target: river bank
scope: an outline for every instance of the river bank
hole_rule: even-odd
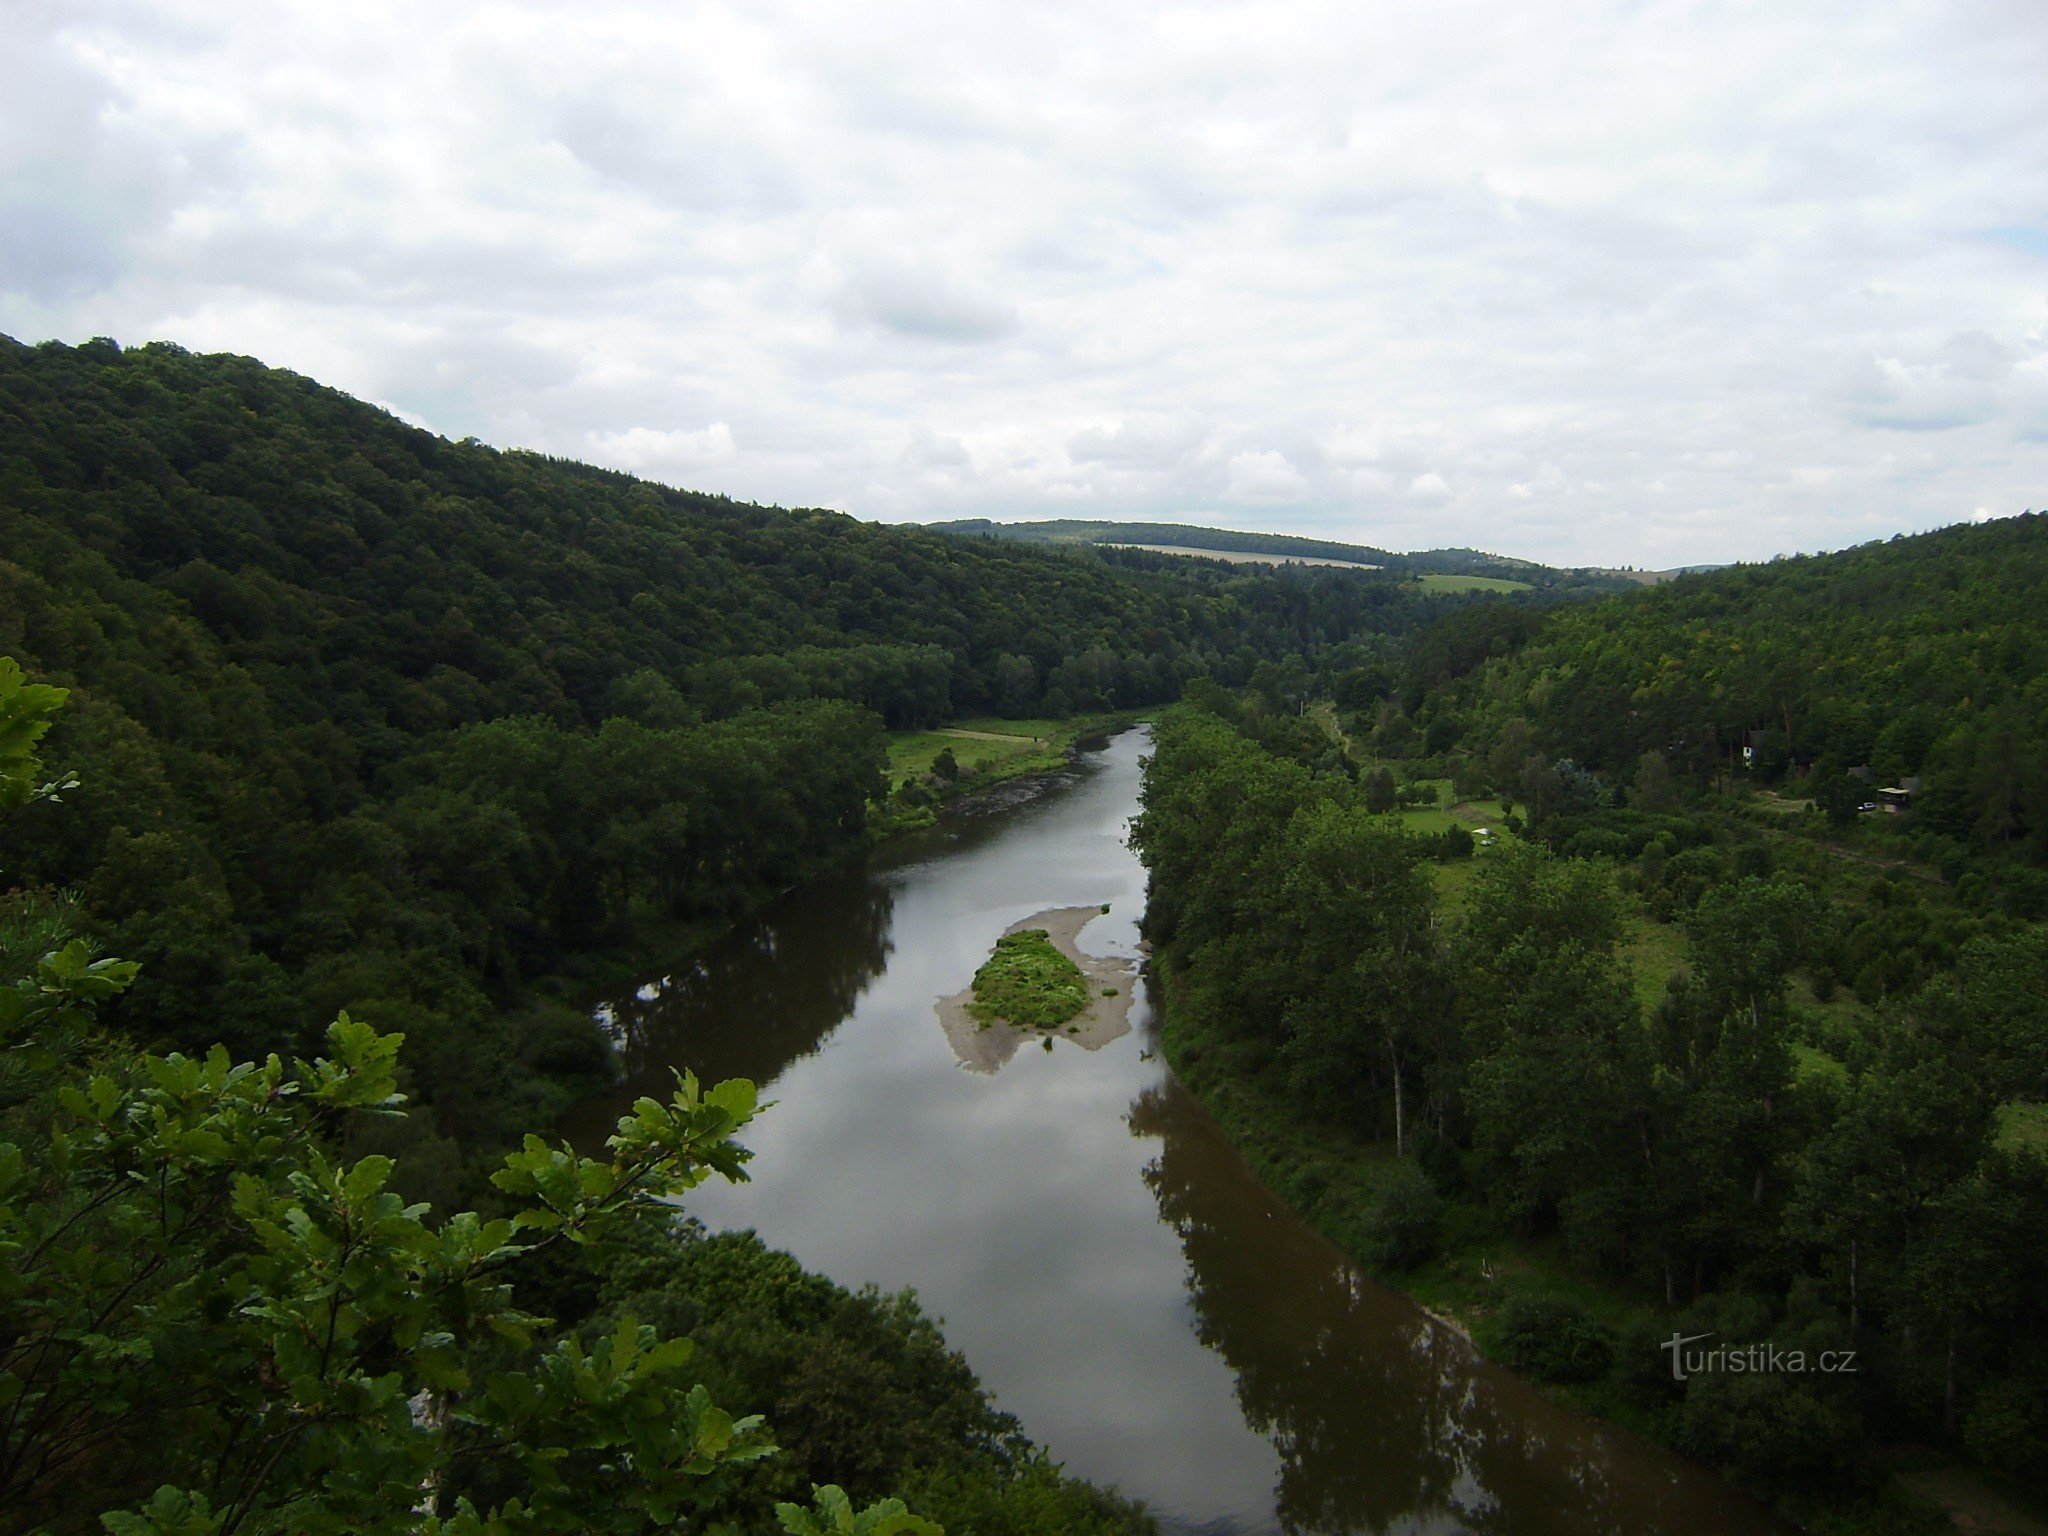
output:
[[[942,810],[969,814],[1015,802],[1020,786],[1064,773],[1082,747],[1155,716],[1155,708],[1023,721],[970,719],[925,731],[891,733],[886,771],[891,790],[890,802],[871,808],[868,840],[846,857],[809,871],[792,890],[896,839],[935,825]],[[711,919],[679,919],[642,915],[611,942],[564,957],[554,970],[527,985],[534,1000],[579,1005],[604,990],[689,960],[788,893],[780,890],[728,915]],[[932,779],[930,765],[949,744],[967,765],[955,780]],[[932,798],[928,806],[898,804],[896,792],[906,780],[924,783]]]
[[[1467,1336],[1489,1360],[1512,1360],[1500,1324],[1510,1304],[1536,1298],[1559,1299],[1628,1351],[1652,1350],[1670,1328],[1670,1316],[1653,1296],[1587,1280],[1555,1241],[1530,1240],[1511,1233],[1490,1210],[1470,1200],[1444,1199],[1434,1256],[1410,1269],[1395,1269],[1373,1261],[1372,1221],[1398,1164],[1390,1147],[1305,1116],[1246,1044],[1207,1030],[1185,1005],[1176,1006],[1171,956],[1157,958],[1148,973],[1157,1006],[1160,1048],[1179,1081],[1211,1115],[1260,1181],[1295,1214],[1376,1277]],[[1865,1499],[1846,1508],[1820,1504],[1792,1490],[1751,1490],[1801,1526],[1831,1536],[1931,1536],[1954,1528],[1991,1536],[2041,1536],[2042,1524],[1960,1464],[1942,1459],[1939,1478],[1890,1476]],[[1587,1383],[1547,1381],[1525,1370],[1520,1377],[1554,1402],[1686,1454],[1668,1418],[1644,1410],[1616,1372]],[[1942,1496],[1951,1485],[1967,1489],[1968,1498]],[[1902,1473],[1923,1465],[1925,1458],[1899,1466]]]

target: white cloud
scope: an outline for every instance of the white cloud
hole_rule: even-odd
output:
[[[1226,467],[1227,492],[1231,498],[1244,502],[1283,502],[1300,500],[1308,491],[1308,482],[1286,456],[1274,450],[1247,451],[1232,455]]]
[[[697,430],[658,430],[640,426],[621,433],[591,433],[586,438],[588,458],[603,465],[662,477],[662,471],[698,468],[732,458],[738,450],[732,431],[726,422],[719,421]]]
[[[1075,512],[1291,528],[1388,545],[1455,542],[1586,563],[1667,564],[1830,545],[2048,500],[2048,19],[2008,0],[1835,0],[1742,9],[1612,0],[1571,8],[1313,3],[1027,7],[630,1],[221,6],[191,0],[38,0],[0,8],[0,330],[30,338],[102,334],[256,353],[460,434],[580,456],[734,494],[899,518]]]
[[[1408,485],[1407,493],[1410,499],[1420,505],[1433,506],[1443,505],[1451,499],[1450,487],[1441,475],[1432,472],[1414,477]]]

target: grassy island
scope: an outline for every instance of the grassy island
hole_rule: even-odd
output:
[[[1088,1005],[1087,983],[1079,967],[1056,947],[1047,928],[1031,928],[1003,936],[973,979],[969,1011],[984,1026],[999,1021],[1026,1028],[1051,1029],[1067,1023]]]

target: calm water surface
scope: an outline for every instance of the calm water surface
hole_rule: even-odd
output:
[[[790,896],[684,972],[607,1002],[630,1076],[618,1102],[587,1106],[587,1126],[643,1091],[664,1092],[671,1066],[756,1079],[777,1105],[750,1129],[753,1183],[695,1191],[689,1208],[713,1227],[747,1227],[842,1283],[914,1288],[999,1401],[1074,1472],[1144,1498],[1171,1532],[1662,1533],[1708,1536],[1788,1529],[1690,1464],[1547,1404],[1398,1295],[1375,1285],[1260,1187],[1157,1055],[1149,998],[1139,989],[1132,1033],[1091,1055],[1066,1042],[1024,1049],[993,1075],[963,1070],[942,1033],[933,1005],[964,987],[1006,925],[1050,907],[1109,903],[1080,939],[1090,953],[1136,956],[1145,873],[1124,842],[1147,736],[1126,732],[1041,796],[1002,811],[959,818]]]

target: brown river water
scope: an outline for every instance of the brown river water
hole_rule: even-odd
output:
[[[603,1004],[628,1074],[618,1098],[590,1105],[576,1118],[586,1135],[640,1092],[665,1093],[671,1067],[755,1079],[776,1104],[749,1131],[752,1183],[693,1191],[688,1208],[713,1228],[747,1228],[847,1286],[912,1287],[1006,1410],[1073,1472],[1142,1498],[1173,1533],[1354,1532],[1719,1536],[1791,1529],[1686,1460],[1552,1405],[1400,1295],[1377,1285],[1267,1193],[1158,1056],[1150,996],[1139,983],[1128,1033],[1091,1053],[1066,1040],[1020,1049],[992,1072],[963,1067],[935,1006],[964,987],[1008,925],[1049,908],[1110,904],[1077,941],[1086,953],[1136,959],[1146,877],[1124,840],[1148,735],[1123,733],[1031,799],[949,820],[791,894],[675,975],[652,980]]]

